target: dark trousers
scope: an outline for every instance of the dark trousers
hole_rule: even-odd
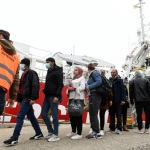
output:
[[[122,118],[121,120],[122,112],[122,105],[121,107],[120,103],[112,103],[114,104],[110,107],[109,108],[110,121],[110,125],[109,126],[110,130],[114,131],[115,129],[116,128],[120,130],[121,132],[122,130]],[[115,128],[115,125],[115,114],[117,118],[117,124]]]
[[[127,110],[128,108],[127,107],[123,105],[122,108],[122,113],[123,121],[123,125],[126,125],[127,117]]]
[[[89,97],[89,113],[90,119],[91,127],[94,132],[99,133],[99,122],[98,118],[97,114],[98,116],[98,111],[100,107],[101,100],[101,96],[95,92],[93,94],[92,92],[90,96]]]
[[[4,114],[3,113],[6,101],[5,98],[6,92],[2,91],[0,91],[0,115]]]
[[[49,133],[52,133],[58,136],[58,125],[59,127],[58,118],[58,102],[56,103],[53,102],[54,97],[52,96],[50,97],[45,97],[42,107],[41,115],[47,127]],[[48,113],[51,108],[51,111],[53,120],[54,128],[53,128],[51,123],[50,118],[48,115]]]
[[[77,130],[77,134],[80,135],[82,134],[82,116],[70,116],[70,120],[71,124],[72,132],[76,133],[76,129]]]
[[[146,121],[145,119],[145,129],[149,129],[149,125],[150,115],[150,102],[148,101],[149,102],[145,101],[144,101],[142,102],[135,102],[136,111],[137,115],[138,128],[140,131],[143,127],[142,126],[142,115],[143,109],[144,109]]]
[[[33,129],[34,128],[36,135],[38,135],[42,134],[42,133],[37,120],[34,114],[33,110],[32,105],[30,105],[29,101],[25,102],[24,100],[21,105],[21,107],[17,116],[17,123],[15,128],[14,131],[13,135],[14,139],[15,139],[17,140],[20,134],[23,124],[25,116],[27,115],[27,117],[30,121],[32,125]]]
[[[100,112],[99,116],[100,114],[100,130],[104,130],[105,118],[105,114],[106,110],[104,109],[100,109],[99,114]]]

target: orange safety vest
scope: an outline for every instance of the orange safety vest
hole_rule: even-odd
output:
[[[18,66],[20,62],[19,56],[17,54],[11,55],[5,52],[2,46],[0,44],[0,86],[4,88],[8,91],[14,80],[18,67]]]

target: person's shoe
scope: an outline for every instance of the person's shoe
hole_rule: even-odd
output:
[[[145,129],[144,133],[147,134],[149,134],[149,129]]]
[[[103,136],[104,136],[104,130],[100,130],[100,135]]]
[[[82,139],[82,135],[77,135],[79,134],[72,136],[71,139],[74,140],[78,140]]]
[[[145,133],[144,132],[142,129],[140,130],[139,130],[135,133],[141,134]]]
[[[92,133],[87,135],[86,138],[89,139],[93,139],[96,138],[94,139],[101,138],[102,138],[100,134],[97,134],[97,133],[93,131]]]
[[[44,137],[43,134],[39,134],[41,135],[36,135],[28,139],[33,140],[38,140],[43,138]]]
[[[100,139],[102,138],[102,136],[99,132],[99,134],[97,134],[97,138]]]
[[[71,137],[76,135],[76,133],[72,132],[66,135],[67,137]]]
[[[93,131],[92,128],[90,128],[89,133],[90,135]]]
[[[117,135],[118,130],[116,127],[115,132]]]
[[[118,134],[121,135],[122,133],[122,131],[118,129],[116,130],[118,131],[114,131]]]
[[[53,134],[51,138],[48,139],[48,142],[53,142],[61,140],[60,139],[58,136]]]
[[[10,137],[10,139],[4,141],[3,143],[8,146],[13,146],[17,144],[18,144],[18,140],[16,140],[12,137]]]
[[[125,124],[123,127],[123,131],[129,132],[127,131],[129,131],[126,126]]]
[[[53,134],[54,133],[49,133],[45,136],[44,137],[45,139],[49,139]]]

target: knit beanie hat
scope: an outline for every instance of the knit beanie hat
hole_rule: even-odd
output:
[[[24,64],[29,67],[30,65],[30,60],[27,58],[23,58],[25,59],[22,59],[20,63],[23,64]]]

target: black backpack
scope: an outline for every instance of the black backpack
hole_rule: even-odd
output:
[[[109,80],[106,78],[100,75],[102,80],[102,84],[98,87],[96,88],[96,92],[101,95],[101,99],[102,97],[101,102],[101,106],[106,106],[108,100],[111,99],[111,90],[112,88]],[[95,79],[92,75],[92,79],[95,83]]]
[[[110,94],[110,90],[112,89],[111,85],[108,79],[100,75],[102,80],[102,84],[98,87],[96,88],[96,92],[100,94],[102,97],[106,97]],[[92,75],[92,79],[95,83],[95,79]]]

